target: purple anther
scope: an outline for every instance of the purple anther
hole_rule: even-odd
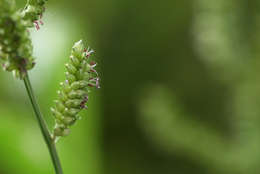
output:
[[[88,58],[93,52],[94,54],[94,50],[91,49],[90,51],[90,48],[86,49],[85,47],[84,51],[86,55],[86,58]]]
[[[90,64],[91,68],[92,68],[96,67],[97,63],[95,61],[91,61]]]
[[[95,85],[91,83],[89,83],[88,86],[90,87],[94,87]]]
[[[35,21],[34,23],[37,30],[41,29],[40,28],[38,21]]]
[[[88,96],[85,96],[80,104],[80,108],[85,109],[83,108],[87,108],[85,104],[86,104],[88,100]]]

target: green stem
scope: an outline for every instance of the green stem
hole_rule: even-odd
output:
[[[52,160],[56,173],[57,174],[63,174],[62,169],[58,155],[56,149],[54,140],[53,140],[45,122],[45,121],[41,113],[34,94],[33,91],[29,78],[28,74],[27,73],[24,79],[24,83],[28,94],[31,102],[39,125],[43,136],[49,150]]]

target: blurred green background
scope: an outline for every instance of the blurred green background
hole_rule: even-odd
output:
[[[260,82],[259,78],[260,68],[260,0],[246,0],[168,0],[163,1],[117,0],[108,1],[102,0],[73,0],[55,1],[49,0],[43,19],[45,25],[38,31],[31,29],[37,65],[30,73],[33,86],[43,113],[50,127],[54,124],[49,110],[55,98],[59,82],[64,79],[64,64],[67,60],[73,43],[82,38],[95,50],[103,87],[91,94],[88,110],[82,113],[83,119],[73,127],[71,135],[60,140],[57,146],[65,174],[174,174],[258,174],[260,170]],[[54,173],[48,152],[36,122],[22,82],[14,79],[10,73],[0,71],[0,174],[49,174]],[[17,0],[17,5],[22,8],[26,0]]]

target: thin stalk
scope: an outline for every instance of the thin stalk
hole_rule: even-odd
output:
[[[47,144],[48,149],[51,156],[52,160],[56,173],[57,174],[63,174],[62,169],[58,155],[56,149],[55,145],[55,141],[52,138],[45,121],[40,111],[39,106],[37,102],[31,85],[28,74],[27,74],[24,79],[24,83],[28,94],[32,105],[35,113],[35,115],[41,130],[43,136],[46,144]]]

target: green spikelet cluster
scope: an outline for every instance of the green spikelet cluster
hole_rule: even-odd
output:
[[[46,4],[47,0],[27,0],[27,3],[25,7],[22,11],[21,14],[25,24],[28,27],[33,27],[35,25],[38,30],[39,28],[39,21],[42,25],[43,24],[41,20],[43,12],[45,11],[45,2]]]
[[[89,60],[90,56],[94,51],[85,48],[83,43],[81,40],[73,46],[71,54],[69,63],[66,64],[66,80],[61,83],[61,88],[58,92],[58,100],[55,101],[55,108],[50,108],[55,118],[56,125],[54,129],[53,136],[54,138],[68,135],[70,131],[69,127],[74,124],[77,119],[79,119],[78,113],[83,109],[86,108],[86,103],[88,100],[88,94],[91,87],[99,88],[99,79],[98,74],[95,69],[96,63]]]
[[[14,1],[10,0],[0,0],[0,60],[2,64],[4,70],[8,71],[12,71],[16,77],[21,79],[25,76],[26,72],[34,67],[34,59],[32,55],[32,45],[27,28],[24,24],[22,17],[20,13],[14,10]]]

